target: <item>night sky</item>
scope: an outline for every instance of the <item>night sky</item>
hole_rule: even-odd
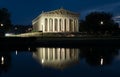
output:
[[[49,11],[58,9],[62,7],[65,9],[75,12],[79,13],[80,15],[80,19],[84,19],[85,16],[89,13],[93,11],[101,11],[110,12],[115,16],[116,16],[120,15],[120,0],[0,0],[0,8],[4,8],[3,7],[8,9],[11,14],[11,19],[13,24],[17,24],[26,25],[31,24],[31,21],[43,11]]]

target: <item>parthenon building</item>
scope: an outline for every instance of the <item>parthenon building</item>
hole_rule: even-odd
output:
[[[54,33],[53,32],[55,33],[56,31],[56,33],[61,32],[78,32],[79,30],[79,14],[66,10],[62,8],[60,8],[60,9],[52,11],[47,12],[43,12],[37,17],[32,21],[33,29],[33,30],[37,31],[48,32]]]

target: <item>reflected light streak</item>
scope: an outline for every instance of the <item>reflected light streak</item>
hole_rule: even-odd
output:
[[[101,58],[101,62],[100,62],[102,66],[103,64],[103,58]]]
[[[28,51],[30,51],[30,48],[28,48]]]
[[[4,57],[2,55],[1,60],[2,61],[1,64],[4,64]]]
[[[16,51],[16,56],[18,53],[16,49]]]

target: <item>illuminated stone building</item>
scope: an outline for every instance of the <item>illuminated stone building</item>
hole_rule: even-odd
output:
[[[71,65],[75,64],[79,62],[79,49],[73,48],[69,49],[71,48],[37,48],[37,51],[35,52],[33,52],[33,57],[43,65],[43,66],[50,67],[58,69],[63,69]]]
[[[43,12],[32,21],[33,29],[35,31],[40,31],[45,33],[50,32],[48,33],[52,32],[50,33],[66,32],[78,32],[79,30],[79,14],[66,10],[62,8],[60,8],[60,9],[52,11],[47,12]]]

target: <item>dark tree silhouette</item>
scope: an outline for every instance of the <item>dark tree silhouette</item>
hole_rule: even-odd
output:
[[[9,14],[8,9],[4,8],[1,8],[0,11],[0,33],[3,34],[6,32],[8,32],[11,26],[10,13]]]
[[[118,28],[118,24],[114,22],[112,18],[112,14],[103,12],[93,12],[89,14],[88,14],[85,19],[85,21],[82,21],[80,25],[82,26],[84,30],[90,33],[97,34],[109,34],[107,33],[111,34],[116,32],[114,31],[117,31],[119,27]]]

